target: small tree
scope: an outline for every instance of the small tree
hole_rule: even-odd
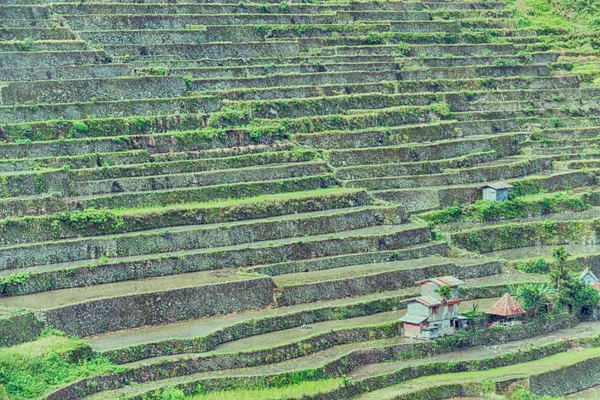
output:
[[[543,283],[541,284],[526,284],[519,286],[515,293],[516,297],[518,298],[521,305],[527,312],[529,317],[534,318],[538,315],[542,306],[551,302],[557,298],[557,290],[547,283]]]
[[[454,296],[454,293],[451,287],[447,286],[440,286],[439,288],[435,290],[436,294],[437,292],[441,298],[443,303],[445,303]]]
[[[485,319],[487,319],[487,315],[483,312],[479,310],[479,306],[477,303],[473,303],[472,306],[471,310],[468,311],[461,314],[463,315],[467,318],[468,322],[468,326],[472,326],[479,325]]]
[[[564,247],[560,247],[553,250],[552,255],[555,260],[555,262],[550,273],[550,277],[552,281],[555,288],[560,292],[563,282],[569,279],[566,260],[571,256]]]
[[[572,312],[582,315],[589,311],[594,307],[595,307],[600,299],[600,295],[596,289],[582,282],[575,275],[571,275],[562,282],[562,288],[559,299],[559,305],[565,306]]]

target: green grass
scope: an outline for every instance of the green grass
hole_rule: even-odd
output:
[[[2,395],[4,389],[8,399],[36,399],[41,398],[55,387],[61,386],[87,376],[110,373],[121,370],[121,368],[113,365],[104,359],[90,356],[89,347],[85,342],[52,333],[35,341],[7,348],[0,349],[0,399],[4,399]]]
[[[328,379],[317,381],[306,382],[279,388],[271,388],[256,390],[237,390],[215,392],[195,395],[185,398],[191,400],[261,400],[296,399],[300,399],[306,396],[329,392],[342,386],[344,381],[341,377],[336,379]]]
[[[584,21],[569,19],[561,15],[555,7],[550,2],[550,0],[507,0],[506,2],[516,13],[519,18],[519,25],[522,27],[530,27],[535,29],[558,28],[566,29],[571,32],[589,32],[590,28]]]
[[[588,348],[583,351],[572,351],[561,353],[534,361],[498,368],[480,371],[452,373],[448,374],[427,376],[410,381],[410,386],[430,386],[433,384],[443,384],[490,380],[499,381],[507,379],[517,378],[531,376],[548,371],[558,370],[560,368],[572,365],[591,359],[600,357],[600,348]]]
[[[217,200],[209,202],[188,202],[181,204],[174,204],[161,207],[154,206],[130,208],[121,208],[111,210],[116,214],[122,215],[129,214],[137,214],[137,215],[159,211],[199,208],[218,208],[242,206],[255,203],[284,201],[292,199],[300,199],[339,194],[346,193],[358,193],[364,190],[360,188],[352,188],[332,187],[328,188],[296,192],[269,194],[244,198]]]

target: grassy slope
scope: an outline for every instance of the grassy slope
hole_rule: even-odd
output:
[[[83,341],[62,336],[51,334],[35,341],[7,348],[0,349],[0,400],[9,399],[39,399],[53,387],[63,385],[86,376],[109,373],[116,371],[120,368],[112,365],[107,361],[101,358],[89,357],[88,345]]]

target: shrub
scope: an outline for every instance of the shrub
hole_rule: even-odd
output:
[[[78,133],[83,134],[87,134],[89,131],[89,127],[83,122],[77,121],[73,123],[73,129]]]
[[[279,8],[281,12],[288,12],[290,8],[290,4],[287,2],[283,2],[279,4]]]
[[[163,391],[161,395],[160,400],[181,400],[185,399],[185,395],[183,391],[174,387],[170,387]]]
[[[538,258],[533,262],[529,264],[523,263],[518,264],[517,269],[527,273],[543,274],[547,274],[550,270],[548,263],[544,258]]]
[[[451,112],[450,110],[450,106],[445,102],[435,102],[437,103],[433,103],[430,105],[430,109],[438,114],[443,117],[445,117],[449,116]]]

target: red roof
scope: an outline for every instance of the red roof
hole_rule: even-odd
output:
[[[507,293],[499,300],[488,310],[488,314],[494,315],[505,316],[512,316],[524,314],[524,310],[514,298],[509,294]]]
[[[597,290],[600,291],[600,283],[596,282],[591,285],[591,286]]]

